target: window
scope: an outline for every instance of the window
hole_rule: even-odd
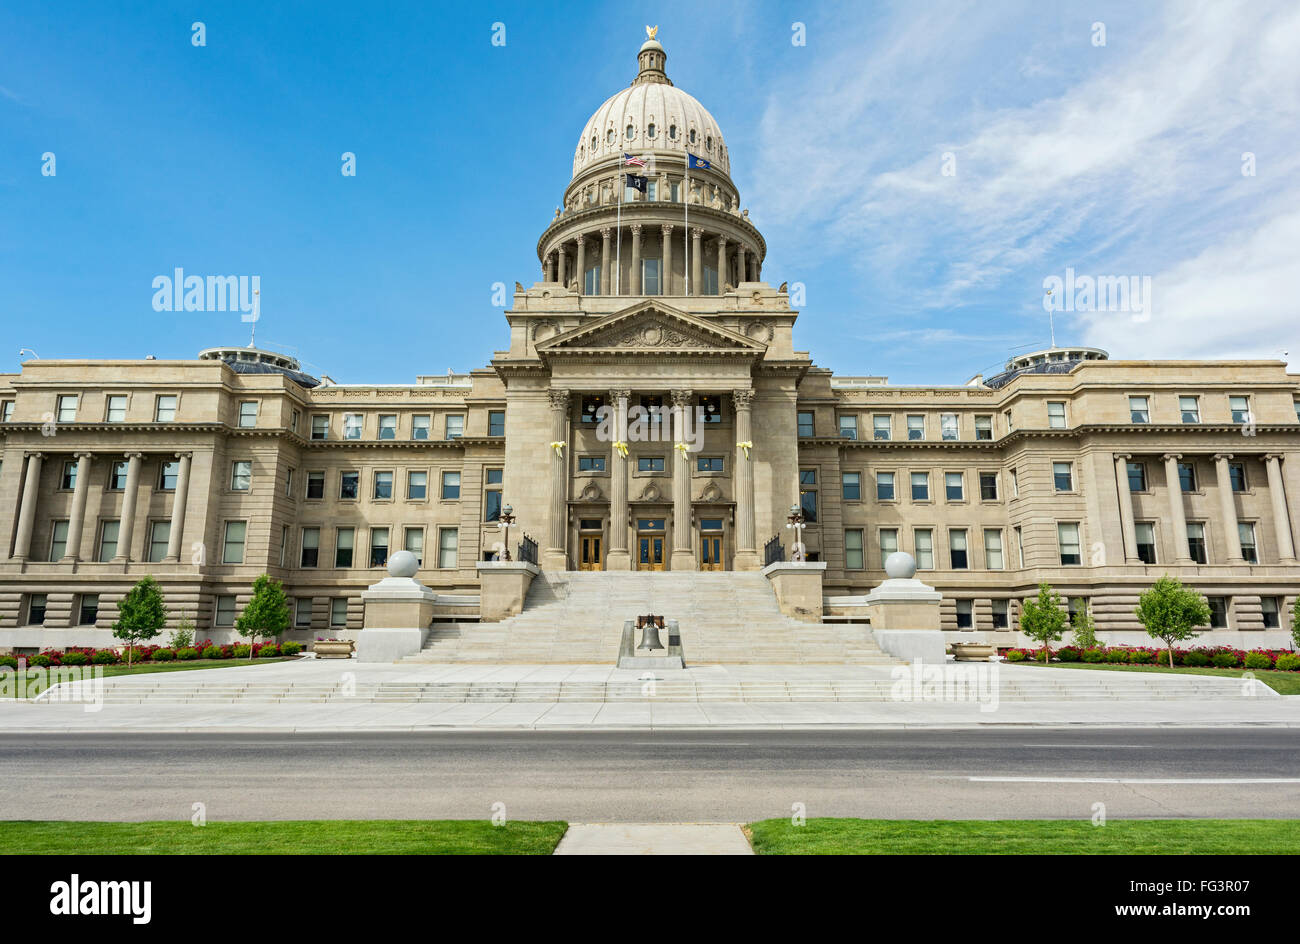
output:
[[[9,400],[0,403],[0,421],[7,423],[12,421],[12,417],[14,408],[14,401]],[[1300,420],[1300,405],[1297,409],[1298,422]]]
[[[307,480],[305,497],[310,500],[318,500],[323,499],[325,483],[325,473],[322,471],[313,471],[307,473]]]
[[[286,470],[285,489],[285,497],[289,498],[293,498],[293,487],[294,469],[290,468]]]
[[[598,263],[587,268],[584,274],[584,294],[590,296],[600,294],[601,268]]]
[[[1280,622],[1281,600],[1276,597],[1261,597],[1261,608],[1263,620],[1264,629],[1274,629],[1279,628]]]
[[[602,456],[580,456],[578,459],[578,472],[604,472],[606,469],[606,459]]]
[[[310,438],[313,440],[328,440],[329,420],[328,415],[313,415],[311,421],[311,427]]]
[[[1058,541],[1061,565],[1081,565],[1081,553],[1078,523],[1058,523]]]
[[[1259,563],[1255,533],[1255,525],[1250,522],[1238,522],[1238,529],[1243,559],[1246,563],[1255,564]]]
[[[967,533],[965,529],[954,529],[949,531],[950,559],[952,569],[967,569],[969,565],[968,560]]]
[[[251,461],[243,460],[232,462],[231,491],[248,491],[251,487]]]
[[[918,441],[925,439],[924,415],[908,415],[906,420],[907,424],[907,437],[909,441]]]
[[[75,461],[63,462],[60,480],[60,489],[65,490],[70,490],[74,489],[76,484],[77,470],[78,463]]]
[[[460,498],[461,473],[458,471],[447,471],[442,473],[441,482],[441,498],[444,500],[454,500]]]
[[[320,567],[321,553],[321,528],[303,528],[303,552],[299,562],[299,567]]]
[[[160,395],[156,398],[155,405],[155,421],[160,422],[171,422],[175,420],[178,398],[174,395]]]
[[[975,416],[975,437],[977,441],[991,441],[993,438],[992,419],[991,415]]]
[[[640,456],[638,459],[638,472],[665,472],[665,459],[661,457]]]
[[[1185,493],[1195,492],[1197,489],[1197,481],[1194,463],[1179,463],[1178,465],[1178,471],[1180,482],[1181,491]]]
[[[393,414],[381,414],[379,417],[379,439],[384,440],[395,440],[397,432],[397,416]]]
[[[378,471],[374,473],[373,492],[373,498],[376,500],[391,500],[393,496],[393,473],[390,471]]]
[[[1149,413],[1148,398],[1144,396],[1129,396],[1129,402],[1130,418],[1132,423],[1139,424],[1145,424],[1149,423]]]
[[[892,435],[892,417],[889,415],[873,415],[873,439],[878,440],[887,441],[891,439]]]
[[[1229,607],[1228,598],[1220,596],[1211,596],[1206,599],[1211,613],[1210,624],[1210,629],[1228,629],[1228,611]]]
[[[57,397],[56,403],[57,409],[57,422],[74,422],[76,418],[78,399],[78,395],[62,395]]]
[[[930,498],[929,487],[929,476],[928,472],[914,472],[910,472],[910,490],[911,500],[915,502],[928,501]]]
[[[222,562],[228,564],[242,564],[244,560],[244,555],[247,526],[247,521],[227,521],[225,527]]]
[[[66,555],[66,549],[69,525],[67,520],[53,522],[52,529],[49,559],[52,563],[59,561]]]
[[[1000,529],[984,529],[984,538],[985,567],[990,570],[1000,570],[1004,568],[1004,562],[1002,532]]]
[[[418,565],[422,565],[423,559],[423,548],[424,532],[423,528],[417,527],[407,527],[404,532],[404,549],[411,553],[415,556]]]
[[[934,568],[933,544],[932,529],[917,529],[914,534],[917,568],[923,570],[930,570]]]
[[[955,601],[956,611],[956,625],[959,630],[973,629],[973,601],[968,599],[959,599]]]
[[[112,423],[120,423],[125,421],[126,415],[127,397],[124,395],[111,395],[106,398],[106,421]]]
[[[296,433],[298,430],[301,413],[296,409],[291,410],[290,426],[290,430]]]
[[[347,471],[340,474],[340,500],[356,500],[359,496],[359,472],[355,471]]]
[[[360,440],[362,437],[364,422],[364,417],[360,414],[352,414],[348,413],[343,415],[343,432],[345,440]]]
[[[1193,396],[1179,396],[1179,406],[1182,423],[1200,423],[1199,401],[1197,397]]]
[[[149,533],[149,545],[147,556],[148,562],[161,562],[167,555],[171,529],[171,522],[166,520],[151,521]]]
[[[502,493],[500,489],[488,489],[485,494],[485,499],[484,506],[485,512],[484,521],[489,523],[499,521],[502,510]]]
[[[120,520],[107,520],[101,523],[100,541],[97,559],[101,562],[108,562],[117,556],[117,549],[120,526]]]
[[[330,611],[330,626],[333,628],[346,628],[347,624],[348,599],[344,597],[331,598]]]
[[[335,552],[335,568],[352,568],[354,559],[355,535],[355,529],[351,527],[341,527],[336,530]]]
[[[128,466],[128,462],[115,462],[110,466],[110,470],[108,490],[121,491],[125,490],[127,480]]]
[[[845,563],[846,569],[860,570],[864,568],[863,541],[863,531],[859,529],[847,529],[845,533]]]
[[[428,415],[416,415],[412,417],[412,439],[417,441],[422,440],[428,440],[431,427],[431,417]]]
[[[1062,401],[1051,401],[1047,402],[1049,426],[1051,428],[1066,428],[1066,418],[1065,403]]]
[[[876,473],[876,496],[878,501],[893,501],[895,498],[895,473],[891,472],[880,471]]]
[[[941,439],[945,441],[956,441],[959,437],[958,415],[950,413],[941,414]]]
[[[642,262],[642,295],[656,295],[661,294],[660,276],[661,272],[661,260],[654,258],[644,258]],[[656,200],[656,194],[647,192],[647,200]],[[654,182],[649,182],[652,188]]]
[[[165,461],[160,464],[159,485],[159,489],[163,491],[175,491],[177,487],[179,474],[180,463],[176,461]]]
[[[818,509],[817,492],[816,488],[801,488],[800,495],[800,505],[805,521],[810,524],[817,522]],[[801,480],[807,481],[806,476],[809,470],[804,470],[801,474]]]
[[[1013,528],[1015,540],[1018,556],[1018,565],[1020,569],[1024,569],[1025,565],[1025,551],[1022,531],[1021,527],[1017,526]]]
[[[1201,564],[1207,564],[1207,547],[1205,537],[1205,528],[1203,523],[1194,523],[1188,522],[1187,527],[1189,554],[1194,563]]]
[[[306,597],[296,599],[295,604],[294,625],[297,627],[310,628],[312,620],[312,612],[313,602],[311,598]]]
[[[1011,492],[1013,498],[1019,497],[1018,474],[1017,470],[1014,468],[1009,469],[1009,475],[1011,486]]]
[[[385,527],[370,529],[370,548],[369,567],[383,567],[387,563],[389,544],[389,529]]]
[[[1135,536],[1139,561],[1151,566],[1157,562],[1153,522],[1136,522],[1135,527]]]
[[[284,524],[281,528],[279,559],[279,567],[286,567],[288,545],[289,543],[289,526]]]
[[[1073,472],[1072,463],[1068,462],[1053,462],[1053,474],[1054,488],[1056,492],[1073,492]]]
[[[258,412],[258,401],[240,401],[238,411],[238,426],[242,428],[256,427]]]
[[[1244,463],[1228,463],[1230,485],[1233,492],[1244,492],[1247,488],[1245,469]]]
[[[1229,396],[1229,404],[1233,423],[1242,424],[1248,423],[1251,419],[1251,415],[1249,403],[1249,398],[1245,396]]]
[[[995,599],[991,601],[991,616],[992,628],[996,630],[1009,628],[1009,601],[1005,599]]]
[[[214,625],[220,627],[234,626],[236,613],[236,597],[232,595],[225,595],[216,597]]]
[[[797,436],[804,438],[813,437],[815,433],[814,413],[810,411],[799,411],[797,414]]]
[[[427,485],[428,475],[427,471],[408,471],[407,480],[407,499],[421,501],[427,499]]]
[[[996,501],[998,498],[998,481],[996,472],[980,472],[979,476],[981,500],[986,501]]]
[[[492,437],[501,437],[505,435],[505,411],[495,410],[488,412],[488,435]]]
[[[885,560],[892,554],[898,551],[898,530],[893,528],[880,529],[878,534],[881,566],[883,568]]]
[[[1147,490],[1147,484],[1146,467],[1144,463],[1136,462],[1127,462],[1127,474],[1129,487],[1130,491],[1143,492]]]
[[[701,294],[708,295],[720,295],[719,289],[718,270],[713,266],[706,264],[703,268],[703,282]]]
[[[81,594],[79,600],[78,625],[94,625],[98,618],[99,598],[98,594]]]
[[[860,482],[861,474],[857,472],[844,472],[842,475],[842,498],[847,501],[858,501],[861,497],[861,484]]]
[[[857,415],[849,414],[842,414],[838,417],[839,433],[840,438],[850,440],[856,441],[858,437],[858,419]]]
[[[723,457],[719,456],[708,457],[702,456],[697,458],[697,471],[706,472],[722,472],[724,466]]]
[[[458,531],[453,528],[439,528],[439,552],[438,567],[444,569],[456,568],[457,563],[458,541]]]
[[[964,500],[964,474],[961,472],[946,472],[944,477],[945,479],[945,494],[946,500],[951,502]]]
[[[47,594],[30,594],[28,601],[28,625],[41,625],[45,622],[47,606]]]

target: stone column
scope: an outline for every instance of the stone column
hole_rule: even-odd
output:
[[[736,250],[737,284],[748,280],[746,268],[746,252],[743,244],[738,243]]]
[[[601,257],[601,271],[600,294],[605,295],[610,294],[610,254],[612,227],[602,227],[600,233],[602,238]]]
[[[1165,465],[1166,479],[1170,505],[1170,526],[1174,531],[1175,564],[1193,564],[1190,554],[1178,462],[1181,458],[1181,454],[1164,454],[1163,459]]]
[[[751,388],[732,391],[732,396],[736,418],[735,424],[737,444],[734,451],[736,516],[735,521],[735,543],[733,567],[737,570],[757,570],[760,566],[756,545],[755,532],[754,488],[752,460],[738,443],[752,441],[752,403],[754,392]]]
[[[691,295],[697,296],[702,294],[702,242],[703,230],[695,227],[691,232],[692,243],[691,252]]]
[[[192,453],[176,453],[180,463],[173,501],[167,553],[164,562],[179,562],[182,545],[182,540],[185,518],[192,457]]]
[[[551,283],[555,282],[554,255],[551,253],[547,253],[544,258],[544,262],[543,266],[544,272],[544,281]]]
[[[130,453],[126,455],[128,462],[127,478],[124,492],[119,529],[119,543],[114,561],[129,561],[132,541],[141,467],[143,455],[139,453]]]
[[[1119,497],[1119,508],[1121,523],[1125,563],[1139,563],[1131,492],[1129,483],[1127,465],[1131,456],[1127,454],[1115,454],[1114,465]]]
[[[1274,519],[1274,527],[1277,537],[1279,559],[1282,564],[1296,564],[1295,547],[1280,464],[1281,456],[1275,453],[1265,456],[1268,484]]]
[[[1230,479],[1229,460],[1234,457],[1230,454],[1216,454],[1214,458],[1225,540],[1224,545],[1227,551],[1227,563],[1232,564],[1244,563],[1238,529],[1238,522]]]
[[[567,251],[562,243],[558,250],[558,280],[562,287],[567,288]]]
[[[696,560],[692,541],[691,522],[691,456],[685,448],[677,448],[679,444],[686,444],[687,423],[695,420],[691,414],[694,397],[692,389],[671,390],[673,413],[674,443],[673,474],[673,545],[670,565],[672,570],[696,570]]]
[[[675,226],[666,224],[661,226],[662,242],[661,240],[662,249],[660,294],[666,296],[671,295],[672,267],[673,255],[672,236]]]
[[[724,236],[719,236],[717,243],[718,292],[719,295],[724,294],[727,281],[726,247],[727,241]]]
[[[43,453],[27,453],[28,464],[16,531],[13,558],[25,561],[30,555],[32,532],[33,532],[41,471],[44,457]]]
[[[630,283],[631,289],[629,294],[638,296],[643,294],[643,287],[641,267],[641,224],[632,224],[630,228],[632,236],[631,275]]]
[[[544,569],[567,570],[567,541],[568,519],[567,511],[568,423],[570,407],[570,392],[566,389],[553,389],[549,391],[551,424],[551,442],[566,443],[562,452],[548,444],[551,466],[550,508],[548,518],[548,543],[543,564]]]
[[[578,284],[578,291],[581,295],[585,290],[586,236],[579,236],[577,239],[577,249],[576,276]]]
[[[76,479],[69,522],[65,554],[63,560],[74,562],[79,560],[88,491],[88,483],[91,473],[92,453],[76,453],[77,463]]]
[[[610,510],[609,543],[606,556],[606,568],[612,571],[625,571],[631,568],[631,560],[628,548],[628,460],[615,445],[611,442],[610,463]],[[631,391],[627,389],[614,389],[609,391],[609,402],[614,412],[613,432],[615,442],[626,443],[628,434],[627,413]]]

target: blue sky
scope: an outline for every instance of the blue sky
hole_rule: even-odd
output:
[[[1144,318],[1121,312],[1060,312],[1057,341],[1096,344],[1124,357],[1272,356],[1300,347],[1295,287],[1300,276],[1300,6],[1286,3],[661,4],[631,13],[625,4],[500,4],[481,10],[425,4],[132,3],[9,5],[0,11],[0,304],[6,328],[0,370],[16,369],[20,346],[48,357],[187,357],[212,344],[247,343],[247,327],[233,314],[154,312],[151,280],[181,266],[189,273],[261,275],[260,343],[296,353],[307,367],[343,382],[402,382],[421,374],[481,367],[508,338],[491,286],[538,279],[535,245],[568,183],[576,138],[595,107],[632,78],[645,23],[659,24],[671,79],[708,106],[724,130],[742,200],[769,243],[764,278],[807,286],[795,344],[841,374],[887,374],[898,383],[958,383],[1048,339],[1043,279],[1065,273],[1152,278],[1155,305]],[[357,176],[340,175],[342,152],[357,154]],[[193,21],[206,23],[207,46],[190,45]],[[56,154],[56,176],[41,176],[43,153]],[[506,23],[506,46],[491,45],[495,21]],[[806,25],[806,45],[791,43],[793,23]]]

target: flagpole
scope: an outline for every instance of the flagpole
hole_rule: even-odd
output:
[[[684,272],[685,278],[685,296],[690,297],[690,247],[689,212],[689,179],[690,159],[689,152],[687,152],[686,166],[683,189],[684,218],[685,268]]]
[[[616,226],[616,269],[614,283],[616,296],[621,295],[621,206],[625,189],[624,170],[624,159],[620,148],[619,169],[616,185],[618,189],[618,201],[616,215],[617,219]]]

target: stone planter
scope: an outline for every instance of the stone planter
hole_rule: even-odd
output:
[[[996,655],[996,647],[990,644],[972,642],[964,643],[952,643],[951,650],[956,662],[967,662],[988,661]]]
[[[355,646],[353,640],[320,640],[315,642],[313,648],[316,658],[333,659],[348,659],[352,657]]]

